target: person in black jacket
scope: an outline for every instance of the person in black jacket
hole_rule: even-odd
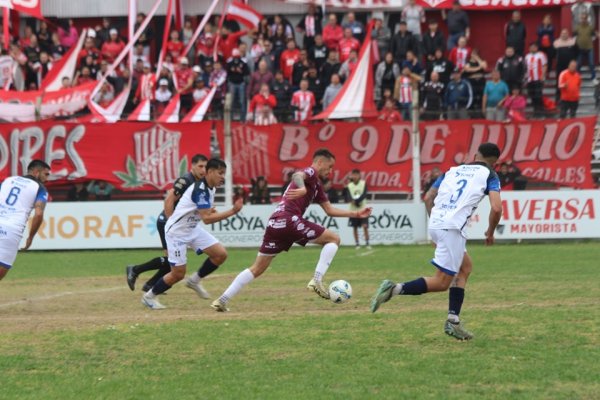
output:
[[[232,57],[227,64],[227,81],[230,93],[232,93],[232,106],[239,105],[240,120],[244,123],[246,116],[247,109],[246,86],[246,80],[250,73],[247,63],[242,60],[240,52],[238,49],[234,49],[232,53]]]
[[[421,119],[430,121],[435,120],[440,120],[442,116],[444,104],[444,94],[445,86],[439,79],[439,74],[435,71],[431,73],[430,80],[424,83],[421,87]]]
[[[275,96],[277,103],[273,111],[276,118],[279,122],[288,122],[291,116],[290,109],[290,105],[292,94],[292,89],[288,80],[284,79],[282,71],[276,71],[274,80],[271,85],[271,93]]]
[[[428,61],[427,68],[427,80],[431,80],[431,74],[436,71],[439,75],[439,79],[446,87],[449,82],[451,73],[454,69],[454,65],[448,59],[444,57],[444,53],[442,49],[438,48],[435,52],[433,61]]]
[[[415,39],[413,35],[407,29],[407,25],[405,21],[401,21],[400,24],[400,28],[398,32],[392,37],[391,41],[390,50],[394,55],[394,59],[400,66],[406,58],[407,51],[412,51],[416,54],[418,54],[418,43]]]
[[[521,14],[519,10],[515,10],[512,15],[511,21],[508,22],[505,27],[505,31],[506,47],[513,47],[515,53],[519,56],[523,56],[524,54],[526,34],[526,28],[524,24],[521,20]]]
[[[505,51],[505,56],[500,58],[497,62],[496,69],[500,72],[502,80],[511,88],[517,86],[520,88],[522,87],[525,70],[525,65],[522,57],[515,54],[515,50],[511,47],[507,47]]]
[[[445,39],[443,35],[439,30],[437,21],[433,20],[429,20],[429,30],[423,36],[423,49],[425,58],[427,62],[434,61],[435,57],[435,53],[437,49],[442,49],[442,52],[445,48]]]

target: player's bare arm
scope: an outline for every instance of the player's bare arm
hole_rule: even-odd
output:
[[[46,206],[46,202],[41,201],[37,201],[34,205],[34,215],[32,219],[29,235],[24,246],[21,250],[25,251],[31,246],[32,242],[40,227],[43,221],[44,211]]]
[[[372,207],[367,207],[361,210],[357,211],[346,210],[342,209],[332,206],[330,202],[326,202],[320,204],[320,205],[327,215],[333,217],[361,218],[366,218],[370,216],[372,212]]]
[[[173,189],[169,189],[167,193],[167,195],[164,201],[164,212],[166,217],[169,218],[173,213],[175,206],[176,201],[178,200],[180,196],[175,195],[175,193]]]
[[[494,242],[494,233],[497,226],[501,218],[502,212],[502,207],[500,193],[495,191],[490,191],[488,196],[490,202],[491,208],[489,216],[489,225],[487,230],[485,234],[486,238],[486,244],[491,246]]]
[[[305,181],[305,173],[301,171],[296,171],[292,176],[292,182],[298,187],[295,189],[288,189],[285,194],[286,198],[293,200],[301,197],[306,195],[306,189],[304,179]]]
[[[426,194],[424,200],[428,216],[429,214],[430,216],[434,203],[434,201],[438,193],[438,188],[431,187]]]
[[[213,208],[204,209],[197,211],[202,220],[204,224],[209,225],[220,221],[228,218],[238,213],[242,209],[243,205],[243,199],[239,198],[234,204],[232,208],[226,211],[219,212]]]

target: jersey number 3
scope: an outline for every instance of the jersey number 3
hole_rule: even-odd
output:
[[[458,200],[462,195],[465,187],[467,183],[467,180],[463,179],[462,179],[457,182],[459,186],[455,193],[451,197],[449,202],[453,204],[457,202]]]
[[[5,201],[6,205],[12,206],[16,203],[18,199],[18,195],[20,194],[21,189],[18,187],[12,187]]]

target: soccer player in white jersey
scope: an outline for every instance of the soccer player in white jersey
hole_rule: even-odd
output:
[[[206,174],[204,178],[187,188],[176,205],[173,214],[168,218],[165,228],[168,257],[171,267],[171,272],[158,280],[150,290],[143,295],[141,303],[152,309],[161,309],[166,308],[157,300],[156,296],[168,290],[176,283],[185,277],[187,261],[187,248],[189,247],[197,253],[203,252],[208,258],[200,269],[208,267],[212,270],[216,270],[227,258],[226,248],[213,236],[199,225],[200,220],[205,224],[212,224],[237,214],[243,206],[243,200],[239,199],[229,211],[217,212],[213,207],[216,188],[224,183],[226,163],[219,159],[210,159],[206,165]],[[191,288],[199,285],[200,277],[197,271],[187,280],[186,285]],[[197,293],[202,289],[198,287]]]
[[[464,288],[472,267],[471,260],[466,254],[466,237],[465,228],[472,214],[484,196],[488,195],[491,206],[488,228],[485,233],[487,246],[494,244],[494,231],[500,220],[502,210],[500,194],[500,181],[492,167],[501,155],[498,146],[492,143],[484,143],[479,148],[474,162],[451,168],[432,185],[437,191],[429,222],[429,233],[436,246],[434,257],[430,262],[437,268],[436,275],[398,284],[389,280],[383,280],[371,302],[371,311],[375,312],[380,306],[396,295],[419,295],[424,293],[446,291],[453,283],[449,297],[449,313],[444,329],[445,333],[460,340],[472,339],[473,335],[461,324],[459,316],[464,298]]]
[[[28,237],[22,250],[26,250],[30,247],[35,236],[43,221],[44,210],[48,199],[48,193],[44,185],[48,178],[50,171],[50,166],[41,160],[32,160],[28,166],[27,175],[7,177],[0,185],[0,280],[6,275],[16,259],[18,248],[32,209],[34,213]]]

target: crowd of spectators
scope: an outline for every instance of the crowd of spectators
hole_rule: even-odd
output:
[[[381,19],[375,17],[370,39],[366,37],[367,29],[354,13],[322,15],[320,7],[311,4],[295,27],[282,15],[265,17],[256,30],[244,30],[234,23],[218,28],[218,16],[207,25],[189,53],[182,54],[192,36],[196,19],[186,18],[183,30],[171,30],[166,45],[166,56],[157,76],[155,71],[160,40],[148,27],[135,45],[132,71],[124,64],[108,78],[94,99],[101,105],[108,105],[132,78],[132,89],[125,112],[130,114],[142,100],[151,100],[154,116],[160,115],[174,94],[180,93],[182,116],[207,95],[211,87],[217,88],[209,110],[214,118],[222,117],[225,93],[232,93],[235,119],[265,125],[280,122],[303,122],[330,105],[357,66],[361,44],[367,39],[375,42],[374,95],[380,113],[379,118],[390,122],[410,119],[414,92],[419,91],[419,111],[425,120],[481,118],[499,121],[524,119],[526,104],[531,104],[534,118],[540,118],[560,107],[560,117],[576,115],[581,82],[580,70],[585,62],[590,68],[590,78],[595,79],[593,41],[595,37],[593,10],[588,4],[580,0],[572,7],[573,21],[572,31],[564,29],[558,35],[549,14],[544,17],[537,30],[537,41],[526,43],[526,30],[519,11],[514,11],[504,31],[505,53],[496,63],[488,63],[478,49],[470,47],[469,40],[472,34],[468,15],[457,2],[441,15],[447,36],[440,30],[439,12],[432,16],[412,0],[402,9],[398,26],[389,26]],[[72,19],[53,25],[39,20],[36,30],[26,25],[22,37],[13,39],[9,52],[24,70],[25,89],[36,90],[53,66],[77,40],[79,34]],[[124,47],[124,28],[116,26],[109,18],[104,18],[102,24],[87,32],[75,77],[62,79],[64,88],[99,79]],[[551,70],[556,72],[557,97],[551,100],[542,93]],[[138,14],[137,27],[146,15]]]

